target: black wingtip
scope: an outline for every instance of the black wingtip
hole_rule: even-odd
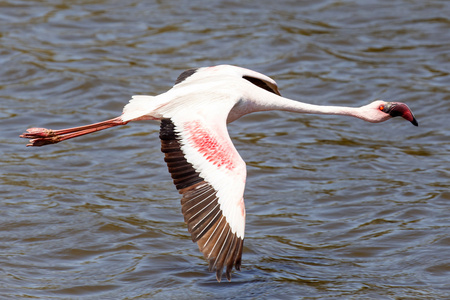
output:
[[[197,72],[198,68],[193,68],[195,69],[190,69],[183,72],[179,75],[175,82],[175,86],[176,85],[182,82],[192,75]]]
[[[216,278],[219,283],[221,282],[222,276],[222,268],[218,269],[216,271]]]
[[[232,265],[228,265],[230,266],[227,266],[226,273],[226,277],[229,282],[231,282],[231,275],[232,269]]]

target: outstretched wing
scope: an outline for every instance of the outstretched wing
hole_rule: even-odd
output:
[[[210,115],[199,115],[192,117],[193,112],[179,113],[161,120],[160,137],[162,145],[162,151],[176,187],[183,196],[181,200],[183,214],[193,241],[197,243],[200,250],[208,261],[210,271],[216,271],[216,277],[219,282],[222,276],[223,269],[226,265],[226,278],[230,280],[233,266],[240,271],[245,225],[245,210],[243,197],[246,175],[245,163],[241,158],[231,142],[226,127],[226,119],[227,111],[217,109],[218,116]]]

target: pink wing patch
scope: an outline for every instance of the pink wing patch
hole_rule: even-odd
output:
[[[188,139],[194,148],[206,158],[206,160],[218,167],[224,167],[230,170],[235,169],[234,156],[234,147],[225,140],[220,140],[206,128],[197,120],[184,123],[184,129],[188,134]]]

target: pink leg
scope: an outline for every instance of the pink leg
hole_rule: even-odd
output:
[[[78,127],[64,129],[58,130],[54,130],[42,128],[30,128],[23,134],[19,137],[26,138],[31,138],[30,143],[26,146],[41,146],[49,144],[54,144],[64,140],[69,139],[91,133],[97,131],[120,125],[124,125],[129,122],[122,121],[121,117],[117,117],[112,119],[101,122]]]

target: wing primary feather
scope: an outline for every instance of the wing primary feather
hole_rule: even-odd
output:
[[[216,214],[211,218],[206,219],[206,218],[195,225],[192,229],[192,235],[195,239],[195,242],[202,238],[205,233],[217,222],[217,220],[221,215],[220,209],[216,209],[215,210],[211,212],[211,213],[208,217],[212,216],[214,211],[217,210]],[[204,224],[207,220],[210,220],[208,224],[204,226],[200,227],[200,226]],[[204,246],[202,246],[203,250]],[[200,232],[197,231],[201,230],[200,231]]]
[[[229,237],[231,233],[231,229],[229,227],[223,229],[226,230],[226,234],[224,237],[223,242],[219,243],[219,245],[221,244],[220,250],[216,256],[215,261],[213,266],[216,270],[216,278],[222,278],[223,268],[226,257],[228,253],[228,247],[231,242],[230,238]],[[222,232],[221,236],[224,233]]]
[[[181,73],[178,77],[175,82],[175,86],[176,85],[182,82],[192,75],[197,72],[198,69],[196,68],[192,69],[189,69]]]
[[[236,238],[237,240],[236,234],[233,234],[231,238],[231,240],[227,255],[224,261],[226,266],[226,277],[228,281],[231,281],[231,273],[233,266],[233,257],[234,249],[236,245]]]
[[[198,215],[205,211],[205,209],[206,209],[213,204],[215,203],[211,201],[208,201],[210,197],[212,197],[215,195],[210,195],[209,197],[204,199],[198,203],[184,211],[183,213],[187,215],[187,222],[190,223],[192,219],[193,220],[196,219]],[[201,203],[206,201],[207,202],[204,206],[197,210],[192,214],[189,213],[189,211],[193,209],[197,206],[203,204]]]
[[[243,76],[243,78],[247,80],[253,84],[272,93],[279,95],[280,95],[280,93],[277,88],[276,85],[269,84],[261,79],[249,76]]]
[[[204,245],[204,249],[207,249],[207,259],[210,259],[212,254],[218,238],[215,234],[216,230],[218,233],[220,230],[219,228],[220,226],[224,227],[221,225],[224,218],[223,214],[220,219],[217,223],[210,235],[209,235],[207,240]],[[212,248],[210,249],[208,244],[211,240],[213,243]],[[219,229],[218,232],[217,229],[218,229]],[[211,269],[210,271],[212,271]]]

